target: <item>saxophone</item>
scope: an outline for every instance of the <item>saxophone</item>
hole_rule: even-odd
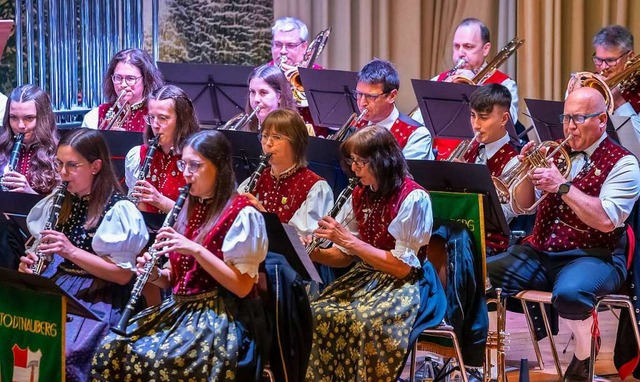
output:
[[[21,148],[23,144],[24,137],[24,133],[21,133],[16,136],[12,149],[10,153],[9,160],[7,165],[4,169],[4,173],[11,171],[15,171],[17,167],[19,160],[19,156]],[[2,186],[2,191],[7,191],[9,190],[6,186]]]
[[[360,179],[356,177],[352,177],[347,186],[339,195],[330,211],[328,212],[327,216],[334,218],[336,217],[340,210],[348,200],[350,198],[353,191],[358,184]],[[313,235],[311,242],[306,246],[306,250],[307,254],[310,254],[320,246],[326,242],[326,239],[320,239]]]
[[[126,96],[126,92],[127,91],[123,90],[118,97],[112,106],[108,110],[103,121],[99,126],[99,130],[110,130],[114,127],[121,128],[125,121],[127,120],[131,113],[131,105],[127,102],[120,106],[120,101],[125,94]]]
[[[56,192],[53,203],[52,209],[46,222],[43,230],[50,230],[55,228],[66,192],[68,182],[63,182]],[[37,260],[32,264],[30,268],[33,274],[40,275],[47,265],[51,260],[50,256],[41,252],[38,247],[41,243],[41,237],[34,245]]]
[[[156,253],[157,251],[151,246],[148,251],[151,259],[145,263],[143,271],[137,277],[131,293],[130,298],[122,314],[118,323],[111,330],[120,335],[125,335],[129,319],[135,309],[144,287],[148,280],[151,273],[159,261],[159,257]],[[163,223],[161,228],[169,227],[173,226],[187,198],[191,185],[190,183],[180,189],[180,193],[172,209],[167,215]],[[154,246],[158,241],[156,239]]]
[[[252,174],[249,181],[245,187],[242,193],[253,193],[257,185],[257,182],[262,173],[268,165],[268,162],[272,155],[270,152],[269,154],[265,154],[260,156],[260,161],[256,169]]]
[[[137,180],[142,182],[146,177],[150,170],[150,166],[154,155],[156,151],[159,146],[159,141],[161,134],[159,134],[153,138],[149,142],[149,146],[143,162],[138,173]],[[139,204],[139,198],[133,196],[133,188],[128,197],[135,205]]]

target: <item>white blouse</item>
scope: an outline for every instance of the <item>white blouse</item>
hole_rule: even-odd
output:
[[[257,276],[259,264],[265,260],[268,249],[268,241],[264,219],[260,212],[252,207],[244,207],[238,214],[226,235],[222,244],[223,260],[226,264],[233,266],[241,272],[254,278]]]
[[[139,210],[129,200],[122,200],[117,202],[106,212],[93,237],[91,245],[95,253],[99,256],[108,258],[119,267],[126,269],[135,270],[135,259],[144,248],[150,238],[143,218]],[[31,210],[27,217],[27,226],[32,236],[38,240],[52,209],[55,193],[52,193],[38,202]]]
[[[131,148],[127,154],[125,158],[125,182],[128,190],[132,190],[137,180],[138,174],[140,170],[141,162],[140,154],[141,146],[139,145]]]
[[[389,223],[388,231],[396,240],[395,248],[390,251],[397,258],[409,266],[417,268],[421,267],[417,254],[421,247],[427,245],[430,239],[433,220],[430,197],[426,191],[417,189],[410,192],[401,204],[397,216]],[[353,209],[351,197],[349,198],[337,215],[336,220],[344,225],[355,236],[359,238],[358,225]],[[349,255],[353,255],[344,248],[336,245],[340,250]]]

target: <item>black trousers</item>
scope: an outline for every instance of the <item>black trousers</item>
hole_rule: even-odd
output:
[[[487,259],[487,271],[494,288],[502,287],[504,296],[512,296],[523,290],[532,289],[552,292],[552,303],[561,317],[572,320],[583,320],[589,317],[594,308],[597,296],[618,292],[626,277],[626,237],[614,251],[612,255],[602,256],[595,256],[587,255],[588,251],[577,251],[575,255],[565,253],[561,255],[538,251],[528,245],[517,245],[509,247],[507,251]]]

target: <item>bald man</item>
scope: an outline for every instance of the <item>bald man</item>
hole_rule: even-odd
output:
[[[512,246],[504,253],[488,259],[487,266],[493,288],[502,287],[505,295],[512,296],[523,290],[530,289],[551,291],[553,305],[571,328],[576,338],[575,354],[565,374],[565,381],[587,381],[590,367],[590,340],[596,297],[617,292],[626,278],[626,238],[624,223],[631,211],[640,191],[640,171],[637,159],[625,149],[612,142],[606,135],[607,114],[603,96],[593,88],[581,88],[571,93],[565,101],[564,112],[560,117],[565,137],[571,137],[568,142],[572,158],[572,168],[568,179],[564,178],[555,166],[532,170],[529,181],[538,198],[542,192],[549,193],[538,207],[532,238],[526,244]],[[529,152],[534,144],[529,143],[522,149],[523,154]]]

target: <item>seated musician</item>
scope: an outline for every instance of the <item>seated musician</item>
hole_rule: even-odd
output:
[[[53,262],[47,266],[42,275],[49,278],[102,318],[101,322],[75,316],[65,325],[66,343],[66,377],[68,381],[88,381],[91,358],[97,347],[112,325],[117,324],[121,312],[129,299],[130,289],[128,284],[134,275],[135,257],[148,241],[148,233],[140,212],[135,207],[122,193],[111,163],[109,152],[104,138],[96,131],[82,129],[63,137],[57,150],[56,167],[63,181],[68,184],[66,191],[57,190],[36,204],[27,217],[29,230],[39,243],[31,247],[21,259],[19,271],[32,273],[31,267],[37,259],[35,252],[54,257]],[[58,192],[64,192],[58,223],[51,229],[44,229],[49,218]]]
[[[186,184],[184,178],[177,167],[177,162],[180,158],[182,145],[187,138],[199,130],[199,126],[191,100],[183,90],[174,85],[166,85],[150,93],[147,100],[149,112],[144,118],[146,122],[146,128],[144,132],[145,145],[133,147],[126,156],[125,165],[126,182],[131,196],[141,203],[137,207],[143,211],[161,213],[168,213],[171,209],[179,194],[179,188]],[[158,138],[157,148],[151,158],[148,173],[142,176],[140,171],[149,151],[150,143],[154,138]]]
[[[468,150],[463,156],[462,161],[469,163],[486,164],[490,171],[492,176],[497,177],[510,168],[517,164],[517,152],[515,148],[510,142],[510,138],[506,130],[506,125],[510,117],[509,108],[511,97],[509,92],[504,86],[497,84],[489,84],[480,87],[471,94],[470,101],[470,121],[476,137]],[[506,250],[510,240],[500,233],[492,232],[486,232],[487,255],[491,255]],[[517,216],[507,204],[502,204],[503,213],[508,221]]]
[[[241,129],[245,131],[258,132],[262,131],[262,124],[269,113],[277,109],[285,109],[296,110],[289,84],[284,75],[278,68],[265,65],[254,69],[248,79],[249,90],[245,112],[249,116],[258,106],[260,109],[252,119]]]
[[[146,309],[130,321],[126,335],[108,334],[94,357],[92,375],[93,381],[179,379],[199,381],[257,381],[263,366],[260,354],[262,345],[259,341],[267,332],[263,309],[258,299],[248,297],[258,279],[258,266],[265,258],[268,245],[263,216],[251,205],[249,198],[236,194],[230,143],[219,131],[201,131],[187,139],[179,165],[187,183],[191,185],[189,195],[174,227],[161,228],[154,246],[159,256],[169,255],[169,268],[153,268],[149,281],[164,288],[171,287],[174,295],[160,305]],[[139,272],[150,258],[148,253],[138,259]]]
[[[305,237],[313,232],[317,227],[317,223],[330,209],[333,204],[333,192],[325,180],[307,168],[306,153],[308,142],[308,136],[304,122],[295,110],[279,109],[272,112],[266,117],[262,131],[259,136],[264,154],[270,154],[269,164],[259,177],[253,190],[247,189],[250,179],[246,179],[238,188],[238,192],[245,193],[259,210],[276,213],[281,222],[293,225],[300,236]]]
[[[354,267],[327,287],[312,304],[314,322],[313,345],[307,373],[307,381],[325,381],[336,377],[345,381],[364,380],[395,381],[402,370],[410,347],[409,334],[415,326],[424,325],[433,327],[442,321],[446,307],[444,293],[431,264],[421,265],[431,233],[432,221],[431,203],[427,192],[410,178],[407,166],[397,141],[387,129],[379,126],[361,128],[340,146],[345,162],[362,182],[354,190],[351,197],[343,206],[335,219],[329,216],[323,218],[314,234],[319,238],[330,240],[335,245],[327,249],[316,249],[310,255],[314,261],[333,266],[346,266],[355,262]]]
[[[45,91],[34,85],[23,85],[13,90],[7,103],[7,112],[4,117],[4,124],[0,128],[0,167],[3,171],[0,182],[3,189],[8,191],[45,194],[49,193],[60,183],[60,176],[55,170],[55,152],[58,142],[58,134],[56,130],[55,116],[52,110],[50,97]],[[10,156],[16,142],[16,137],[20,134],[24,134],[18,157],[17,167],[9,169]]]
[[[552,291],[553,306],[566,321],[576,339],[575,354],[565,374],[565,381],[588,381],[590,358],[590,341],[594,324],[593,313],[596,297],[616,292],[626,279],[626,238],[623,225],[639,195],[640,171],[637,159],[625,149],[616,145],[606,135],[607,116],[604,99],[597,90],[585,86],[570,93],[565,102],[562,118],[565,137],[572,136],[567,143],[572,151],[572,164],[570,176],[566,180],[554,165],[531,170],[529,177],[534,189],[548,194],[538,207],[532,238],[523,245],[512,246],[505,253],[489,258],[487,266],[493,288],[503,288],[505,296],[512,296],[522,290],[531,289]],[[521,150],[526,155],[532,148],[531,142]],[[533,201],[523,197],[525,205]]]
[[[593,41],[594,52],[592,58],[596,71],[608,80],[620,73],[625,69],[625,65],[627,61],[635,57],[633,35],[625,27],[618,25],[612,25],[603,28],[594,36]],[[610,90],[613,96],[614,110],[613,115],[622,116],[631,116],[637,134],[640,140],[640,99],[637,94],[626,94],[624,97],[618,85]]]
[[[400,84],[398,73],[392,63],[378,59],[374,59],[364,66],[358,74],[356,89],[355,95],[360,113],[367,110],[361,121],[362,126],[374,124],[385,128],[391,132],[398,142],[403,154],[406,159],[433,159],[431,140],[431,135],[428,129],[418,122],[399,112],[395,104]]]
[[[145,128],[144,117],[147,113],[146,97],[153,91],[161,87],[165,83],[162,74],[155,66],[152,59],[145,51],[134,48],[120,51],[110,60],[102,85],[104,97],[108,100],[85,115],[82,126],[94,129],[105,129],[125,131],[143,132]],[[123,112],[121,121],[113,123],[112,114],[115,115],[122,107],[131,109],[126,118]]]

